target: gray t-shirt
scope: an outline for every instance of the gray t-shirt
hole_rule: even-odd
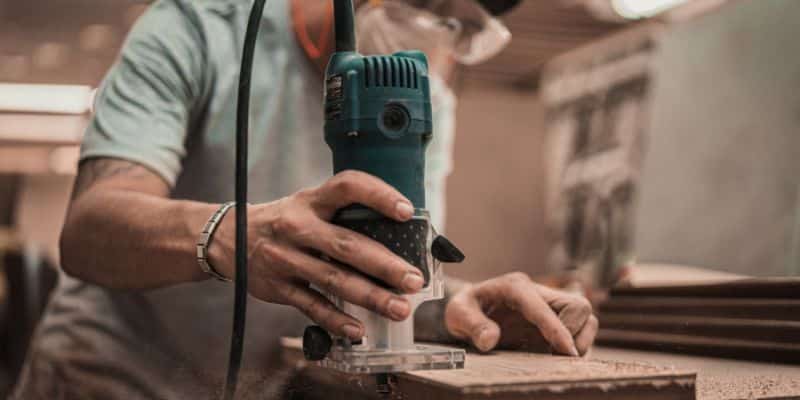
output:
[[[132,29],[115,66],[109,71],[96,100],[95,114],[85,136],[80,158],[113,157],[134,161],[153,169],[174,187],[172,197],[220,203],[233,199],[233,169],[236,92],[243,34],[251,2],[232,0],[163,0],[153,4]],[[15,398],[20,399],[202,399],[218,397],[226,369],[232,314],[232,286],[212,280],[143,292],[110,290],[62,275],[45,316],[38,329]],[[322,77],[294,40],[287,0],[268,0],[256,53],[251,105],[250,176],[250,202],[270,201],[319,183],[331,175],[330,152],[322,138]],[[243,398],[273,398],[282,380],[279,368],[279,336],[299,336],[308,321],[294,309],[251,299],[249,303],[244,360],[239,391]],[[434,138],[428,152],[427,178],[428,206],[439,228],[443,219],[443,184],[451,165],[453,98],[434,81]]]

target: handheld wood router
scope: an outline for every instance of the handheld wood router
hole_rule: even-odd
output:
[[[423,302],[442,298],[444,294],[444,279],[439,262],[460,262],[465,257],[455,246],[433,229],[425,204],[424,178],[425,150],[432,137],[432,117],[427,58],[421,51],[407,51],[381,56],[363,56],[356,52],[352,0],[333,0],[334,4],[336,49],[329,62],[325,78],[325,139],[333,153],[334,173],[350,169],[364,171],[380,178],[403,193],[416,206],[414,218],[401,224],[356,203],[339,211],[333,222],[361,233],[381,243],[421,271],[426,283],[422,290],[413,295],[407,295],[413,311]],[[365,335],[356,343],[345,338],[333,338],[320,327],[314,326],[305,329],[303,345],[306,357],[328,367],[351,373],[382,373],[424,369],[451,369],[463,367],[465,352],[460,349],[414,344],[413,316],[401,322],[392,321],[365,309],[328,295],[335,305],[365,323]],[[247,159],[250,86],[256,39],[266,0],[254,0],[248,21],[244,42],[237,103],[236,156],[236,269],[233,325],[229,363],[223,398],[231,400],[235,395],[243,349],[247,298]]]
[[[426,284],[420,292],[407,296],[413,311],[423,302],[442,298],[444,294],[444,276],[439,262],[461,262],[465,257],[453,244],[434,230],[425,207],[424,171],[426,148],[432,137],[433,125],[426,55],[419,51],[404,51],[389,55],[364,56],[356,52],[352,0],[334,0],[336,51],[330,58],[325,75],[325,140],[332,150],[334,174],[345,170],[360,170],[381,178],[404,194],[415,206],[414,218],[406,222],[397,222],[361,205],[355,204],[339,211],[333,222],[372,238],[421,270]],[[360,341],[353,342],[346,338],[331,338],[319,327],[308,327],[304,335],[304,353],[308,359],[320,361],[321,365],[350,373],[380,373],[424,369],[450,369],[464,367],[464,350],[414,343],[414,317],[397,322],[329,295],[330,299],[341,309],[365,323],[365,334]]]

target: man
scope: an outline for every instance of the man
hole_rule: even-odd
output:
[[[172,399],[217,397],[226,370],[233,287],[204,273],[195,260],[195,244],[208,218],[232,197],[233,137],[236,90],[241,44],[250,2],[233,0],[163,0],[152,5],[131,32],[118,61],[104,80],[82,148],[79,173],[61,238],[63,275],[34,342],[14,399]],[[285,371],[278,359],[280,335],[297,336],[308,322],[304,315],[335,334],[357,338],[364,332],[361,322],[339,311],[309,286],[309,282],[394,320],[409,318],[409,303],[401,296],[311,254],[320,251],[409,294],[421,289],[420,272],[373,241],[328,223],[335,210],[352,203],[362,203],[398,221],[409,218],[413,205],[393,188],[374,177],[351,170],[330,178],[330,152],[322,140],[321,67],[331,46],[328,40],[308,40],[325,36],[330,0],[268,1],[256,53],[252,100],[250,188],[250,298],[244,358],[239,389],[240,398],[268,398],[278,394]],[[515,320],[535,325],[556,353],[578,356],[589,349],[598,325],[586,300],[541,287],[519,272],[472,285],[450,283],[448,300],[418,311],[418,336],[431,340],[462,339],[485,352],[515,336],[499,327]],[[435,82],[435,138],[429,152],[428,189],[432,215],[441,220],[442,188],[448,169],[453,103],[440,79]],[[209,262],[217,273],[229,278],[233,275],[234,221],[231,210],[216,231],[209,249]],[[381,7],[373,3],[356,2],[359,7]]]

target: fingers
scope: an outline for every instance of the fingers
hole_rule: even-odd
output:
[[[548,304],[544,300],[539,293],[539,287],[526,275],[519,272],[507,275],[509,293],[504,298],[508,307],[521,313],[525,319],[537,326],[542,335],[557,353],[579,356],[572,335]]]
[[[449,332],[459,339],[471,341],[474,346],[480,351],[487,352],[493,349],[499,341],[501,333],[500,328],[496,323],[485,315],[478,301],[474,296],[467,295],[465,296],[456,296],[448,303],[445,315],[445,323]]]
[[[270,223],[271,230],[280,237],[295,244],[300,248],[312,248],[338,261],[353,267],[394,287],[409,293],[418,292],[424,285],[424,277],[420,271],[379,243],[365,236],[348,229],[337,226],[323,220],[308,207],[308,203],[316,201],[314,193],[305,192],[293,198],[294,202],[286,202],[280,212]],[[372,180],[377,180],[377,178],[368,177]],[[369,175],[362,174],[365,178]]]
[[[339,209],[355,204],[361,204],[395,220],[405,221],[413,217],[414,209],[409,200],[382,180],[362,172],[346,171],[335,176],[317,189],[301,191],[289,197],[267,204],[255,211],[256,217],[264,222],[256,227],[261,238],[253,248],[253,256],[261,259],[256,270],[261,280],[258,297],[267,301],[281,301],[299,308],[327,330],[357,339],[363,330],[359,322],[338,310],[317,292],[299,285],[297,281],[310,282],[325,292],[397,321],[408,318],[412,310],[407,299],[380,286],[369,278],[374,277],[408,293],[416,292],[424,286],[424,279],[421,272],[380,244],[354,232],[327,223]],[[352,266],[365,274],[340,264],[329,262],[306,252],[313,248],[336,260]]]
[[[573,336],[576,336],[582,329],[592,315],[592,307],[590,302],[584,297],[549,288],[545,286],[539,285],[539,292],[543,298],[558,315],[559,318]]]
[[[350,303],[355,304],[397,321],[403,320],[410,315],[410,305],[405,298],[375,284],[362,275],[341,266],[320,259],[288,246],[283,246],[270,243],[262,245],[261,252],[266,258],[265,264],[282,267],[283,274],[312,283],[325,292],[335,295]]]
[[[308,237],[308,241],[305,245],[316,249],[336,260],[353,267],[392,286],[408,293],[418,292],[425,284],[424,278],[420,270],[393,253],[383,245],[365,236],[344,228],[333,225],[320,220],[314,230],[316,234]]]
[[[283,298],[282,302],[298,309],[326,330],[336,335],[346,337],[355,340],[362,338],[364,334],[364,328],[358,320],[344,313],[337,308],[326,298],[317,292],[307,287],[297,284],[289,284],[282,287],[281,292]]]
[[[543,286],[540,286],[540,292],[543,298],[558,314],[559,318],[567,328],[573,336],[576,348],[581,356],[586,354],[591,346],[597,333],[599,324],[597,319],[593,314],[593,310],[590,302],[584,297],[571,294]]]
[[[555,352],[575,356],[584,355],[589,351],[598,330],[598,320],[592,313],[592,306],[585,298],[555,290],[534,283],[525,273],[512,273],[482,283],[462,291],[449,301],[445,314],[445,321],[449,332],[460,339],[469,338],[479,350],[487,351],[495,347],[499,341],[505,346],[517,346],[530,340],[530,335],[537,336],[535,332],[526,332],[527,327],[535,326],[543,338]],[[489,305],[493,311],[484,314],[482,305]],[[494,322],[490,317],[496,319],[499,323]]]
[[[360,171],[348,170],[336,175],[316,190],[312,205],[317,211],[322,219],[328,220],[333,217],[336,211],[352,204],[358,203],[370,208],[390,218],[400,221],[405,221],[412,217],[414,210],[410,201],[394,188],[378,178]]]
[[[576,347],[582,357],[588,352],[597,334],[599,327],[599,321],[594,315],[590,315],[586,323],[580,331],[574,337]]]

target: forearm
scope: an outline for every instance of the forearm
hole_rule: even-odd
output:
[[[61,240],[61,263],[66,272],[83,280],[107,287],[125,289],[149,289],[200,280],[207,278],[196,262],[195,247],[198,236],[209,216],[213,214],[217,205],[195,202],[174,200],[148,194],[122,190],[106,190],[86,193],[73,203],[63,229]]]
[[[60,242],[62,268],[69,274],[85,281],[112,288],[125,289],[149,289],[206,279],[196,262],[196,240],[206,222],[218,205],[169,199],[170,186],[155,172],[137,163],[113,158],[94,158],[83,161],[80,165]]]

